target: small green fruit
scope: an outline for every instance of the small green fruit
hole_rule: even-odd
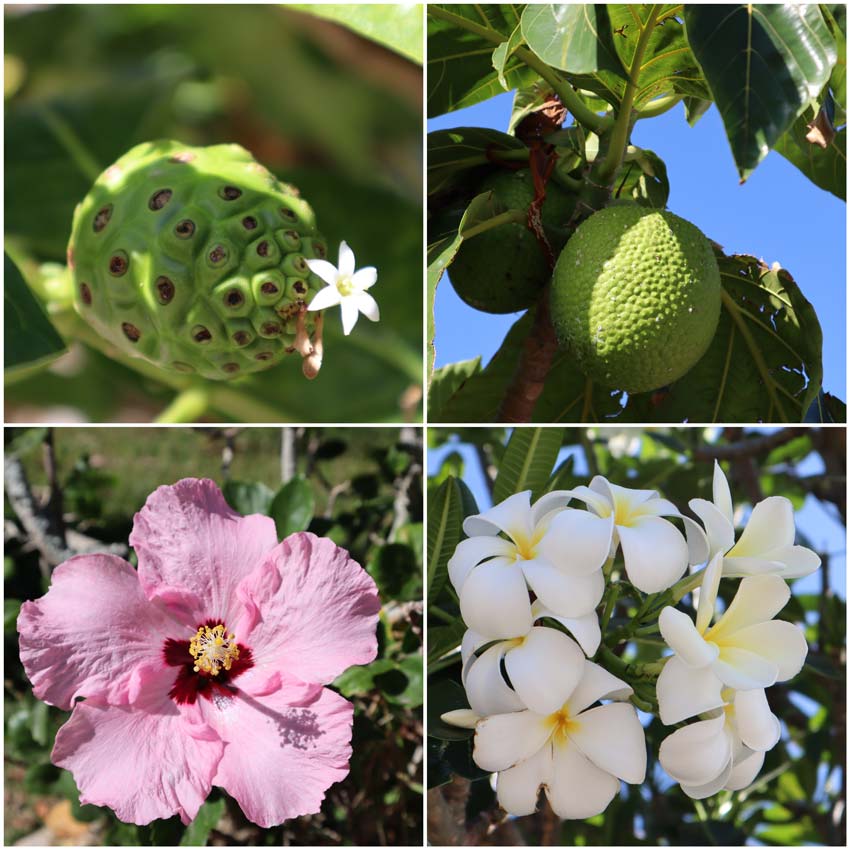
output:
[[[601,209],[580,225],[560,255],[552,279],[551,304],[552,321],[561,344],[570,350],[585,373],[603,385],[636,393],[664,387],[688,372],[707,351],[718,325],[721,301],[720,275],[711,243],[693,224],[667,211],[650,210],[632,204]]]
[[[539,242],[525,224],[510,223],[483,232],[462,243],[450,268],[449,275],[455,291],[467,304],[481,311],[501,314],[527,309],[535,303],[550,276],[550,269]],[[478,188],[478,194],[491,190],[504,209],[527,210],[534,198],[533,181],[529,171],[510,172],[501,170],[487,177]],[[576,199],[550,180],[548,184],[542,211],[544,229],[555,256],[562,249],[567,237],[566,224],[573,212]]]
[[[171,140],[139,144],[101,174],[84,200],[76,208],[67,260],[73,272],[76,308],[85,319],[118,348],[167,369],[223,380],[271,367],[297,348],[305,357],[318,314],[305,312],[315,292],[324,287],[323,281],[310,273],[305,259],[326,257],[326,244],[316,230],[313,211],[294,187],[281,183],[246,150],[234,144],[194,148]]]

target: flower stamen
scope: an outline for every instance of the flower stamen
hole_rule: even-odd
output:
[[[194,671],[206,673],[216,677],[222,669],[229,671],[234,661],[239,658],[239,649],[233,634],[227,634],[223,625],[219,624],[213,627],[201,626],[189,644],[189,652],[195,660]]]

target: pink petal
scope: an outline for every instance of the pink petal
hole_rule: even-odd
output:
[[[66,710],[70,709],[76,697],[97,697],[113,703],[127,703],[133,670],[146,663],[159,663],[166,638],[180,632],[181,626],[151,604],[142,591],[136,571],[125,561],[112,555],[95,554],[73,557],[53,571],[51,586],[47,594],[38,600],[25,602],[18,618],[21,660],[37,697]]]
[[[328,540],[306,532],[291,535],[270,553],[263,564],[239,586],[238,595],[245,605],[245,614],[235,630],[240,640],[249,640],[257,668],[285,670],[306,682],[328,683],[350,666],[372,662],[377,652],[376,629],[380,602],[374,581],[345,551]]]
[[[214,781],[238,801],[246,817],[265,829],[291,818],[318,812],[327,789],[348,775],[353,708],[350,703],[329,689],[321,688],[311,701],[305,701],[305,687],[286,682],[281,689],[268,696],[252,697],[242,694],[230,700],[218,699],[206,704],[204,709],[212,724],[219,729],[227,744]]]
[[[235,590],[238,584],[258,566],[278,542],[274,520],[258,515],[243,517],[232,510],[225,501],[219,488],[210,480],[184,479],[171,486],[160,487],[149,496],[144,507],[135,517],[130,542],[138,556],[140,581],[148,598],[162,598],[174,612],[178,611],[177,600],[182,597],[185,602],[182,613],[187,623],[194,627],[211,618],[221,620],[230,630],[237,613]]]
[[[191,734],[189,725],[173,702],[162,692],[146,701],[144,707],[108,706],[89,700],[76,705],[70,719],[58,732],[52,755],[53,764],[71,770],[80,792],[80,802],[110,807],[121,820],[141,825],[178,814],[184,823],[192,821],[208,794],[224,747],[221,741],[209,734]]]

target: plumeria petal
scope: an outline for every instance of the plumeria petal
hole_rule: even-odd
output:
[[[644,732],[634,707],[628,703],[618,702],[604,705],[586,711],[575,717],[568,733],[570,738],[587,758],[603,770],[629,783],[636,784],[644,782],[647,758]]]
[[[530,711],[522,711],[509,714],[493,715],[480,722],[476,728],[473,755],[474,762],[483,770],[492,771],[505,770],[535,755],[547,741],[552,733],[552,724],[547,718]]]
[[[377,322],[380,318],[380,313],[378,305],[374,298],[366,292],[362,292],[351,297],[359,312],[366,316],[370,321]]]
[[[359,313],[356,303],[349,297],[341,299],[340,305],[343,330],[344,335],[348,336],[356,324]]]
[[[764,689],[755,689],[747,691],[736,691],[734,700],[735,723],[739,734],[744,744],[751,750],[765,752],[771,749],[778,743],[781,732],[779,720],[770,710]]]
[[[716,507],[727,520],[730,525],[733,525],[733,504],[729,487],[727,480],[718,461],[715,460],[713,475],[713,501]]]
[[[319,277],[332,288],[334,292],[337,292],[336,286],[339,276],[338,270],[332,264],[326,260],[318,259],[306,259],[305,261],[311,272]]]
[[[718,657],[713,666],[714,671],[724,684],[737,690],[746,690],[769,687],[777,681],[778,673],[778,666],[770,661],[751,651],[732,646],[722,646]]]
[[[685,539],[669,521],[656,517],[648,516],[637,519],[631,527],[617,526],[625,563],[625,569],[631,583],[644,593],[656,593],[671,587],[684,573],[688,566],[689,554]]]
[[[551,491],[542,495],[532,506],[532,522],[535,527],[546,518],[548,514],[555,514],[567,506],[571,498],[571,491],[560,490],[558,491]]]
[[[696,620],[696,629],[700,634],[704,634],[708,628],[714,615],[720,580],[723,574],[723,554],[717,553],[706,568],[700,590]]]
[[[731,762],[732,751],[729,736],[724,733],[725,715],[721,712],[718,716],[691,724],[677,730],[662,741],[659,753],[659,759],[664,770],[674,779],[684,785],[699,786],[710,782],[720,775]]]
[[[737,543],[727,554],[731,557],[759,557],[764,553],[780,546],[792,545],[794,541],[795,529],[793,506],[786,497],[772,496],[755,505],[745,529]]]
[[[340,242],[338,257],[338,266],[340,277],[347,278],[351,278],[355,272],[355,257],[353,252],[344,240]]]
[[[560,709],[578,684],[584,669],[584,654],[576,643],[568,636],[553,628],[533,627],[520,645],[508,651],[505,658],[505,668],[512,685],[525,707],[545,716]]]
[[[315,311],[327,309],[341,304],[341,295],[335,286],[328,286],[316,292],[307,308],[310,311]]]
[[[573,692],[567,704],[567,711],[571,717],[577,716],[598,701],[603,699],[626,700],[633,693],[633,689],[625,682],[614,676],[598,664],[585,660],[584,665],[584,672],[579,684]]]
[[[710,667],[690,667],[675,655],[667,661],[658,678],[656,687],[660,718],[665,725],[671,725],[723,706],[724,701],[721,695],[723,684]]]
[[[470,537],[480,535],[492,535],[497,534],[501,531],[511,537],[515,535],[530,536],[532,531],[530,499],[531,490],[514,494],[481,513],[467,517],[463,523],[463,530]]]
[[[527,707],[512,688],[505,682],[500,667],[507,648],[503,642],[489,648],[470,664],[465,679],[465,690],[471,709],[481,716],[507,713],[521,710]]]
[[[532,626],[531,607],[523,573],[514,562],[500,557],[482,564],[469,575],[459,593],[461,614],[465,623],[471,628],[490,639],[515,637],[525,635]]]
[[[694,514],[698,516],[704,525],[711,556],[717,553],[724,554],[730,550],[734,544],[734,525],[713,503],[703,499],[691,499],[688,504]]]
[[[775,575],[745,577],[739,585],[736,593],[726,612],[709,631],[706,635],[707,639],[716,640],[725,639],[736,632],[749,626],[772,619],[785,605],[790,597],[790,591],[785,581]]]
[[[786,579],[791,579],[806,576],[817,570],[821,564],[821,559],[814,551],[802,546],[783,546],[764,553],[763,557],[726,557],[724,564],[724,575],[728,577],[740,577],[770,573]]]
[[[535,621],[547,617],[554,619],[566,628],[573,636],[588,657],[592,657],[596,652],[601,642],[601,633],[598,616],[594,610],[581,617],[575,618],[562,617],[544,606],[538,599],[532,605],[532,615]]]
[[[600,518],[587,511],[567,508],[557,514],[551,521],[545,535],[539,545],[538,550],[544,558],[564,571],[573,575],[586,576],[600,569],[608,558],[613,531],[613,515],[607,518]]]
[[[733,763],[730,759],[720,774],[710,781],[701,785],[692,785],[682,782],[681,787],[684,793],[693,799],[705,799],[719,792],[728,782],[731,776],[733,768]]]
[[[605,810],[619,790],[619,782],[614,776],[598,767],[583,755],[575,744],[569,740],[554,747],[552,776],[547,791],[547,796],[554,812],[560,817],[566,819],[583,819],[595,816]]]
[[[500,537],[494,536],[478,536],[468,538],[460,542],[456,547],[447,565],[449,577],[455,589],[459,592],[471,572],[481,562],[493,557],[512,557],[515,551],[514,545]]]
[[[657,497],[657,491],[626,488],[612,483],[602,476],[596,475],[590,482],[590,489],[607,499],[612,506],[616,506],[625,513],[630,513],[649,500]]]
[[[467,629],[463,636],[461,644],[462,674],[462,680],[466,675],[469,666],[475,659],[474,653],[485,644],[489,642],[487,638],[479,634],[471,629]]]
[[[498,773],[496,790],[499,804],[510,814],[516,816],[535,813],[540,786],[549,783],[552,772],[552,753],[551,746],[544,746],[529,758],[518,763],[514,766]]]
[[[605,582],[601,569],[585,576],[574,576],[566,575],[548,562],[542,560],[518,561],[528,583],[543,605],[562,616],[573,618],[584,616],[594,610],[601,600],[604,592]]]
[[[707,667],[718,657],[719,651],[718,646],[706,642],[697,630],[693,622],[687,614],[679,611],[671,606],[667,606],[661,612],[658,622],[661,633],[665,641],[685,664],[693,668]]]
[[[483,718],[471,709],[457,709],[441,714],[440,719],[447,724],[463,728],[474,729],[479,721]]]
[[[359,290],[364,290],[368,289],[376,283],[377,279],[377,271],[375,267],[369,266],[357,270],[351,277],[352,284]]]
[[[731,772],[724,786],[726,790],[734,791],[746,789],[755,779],[763,766],[765,754],[759,751],[754,752],[746,749],[742,757],[735,761]]]
[[[736,632],[734,636],[736,644],[773,663],[778,668],[777,681],[787,681],[799,673],[803,666],[809,649],[802,630],[793,624],[785,621],[772,620],[767,622],[756,624]]]

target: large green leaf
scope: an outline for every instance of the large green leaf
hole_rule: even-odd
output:
[[[189,824],[180,841],[180,846],[206,846],[210,832],[214,829],[225,812],[226,804],[224,798],[213,801],[207,801],[199,809],[193,821]]]
[[[14,262],[4,252],[4,364],[6,369],[33,366],[50,362],[65,351],[65,345],[45,313],[41,305],[32,293]]]
[[[732,6],[694,4],[685,6],[684,15],[688,39],[720,112],[741,179],[746,179],[828,81],[837,57],[836,44],[818,7],[812,4],[791,5],[743,4]]]
[[[532,490],[532,501],[542,494],[550,476],[563,440],[564,432],[562,428],[549,428],[515,427],[499,465],[499,471],[495,481],[493,492],[493,503],[499,503],[511,495],[526,490]]]
[[[508,41],[519,23],[524,6],[513,4],[428,4],[428,81],[427,108],[429,117],[438,115],[478,103],[505,91],[493,64],[493,51],[501,42]],[[529,84],[537,77],[516,55],[507,58],[501,71],[507,87],[513,88]],[[457,26],[452,20],[467,20],[487,31],[491,37],[487,38]],[[440,10],[440,18],[434,14],[434,9]]]
[[[448,476],[429,501],[428,514],[427,547],[428,551],[427,588],[429,598],[436,599],[447,577],[447,564],[462,535],[462,523],[463,519],[461,495],[457,481],[453,476]]]
[[[481,370],[481,357],[472,359],[448,364],[434,371],[428,390],[428,405],[429,417],[432,421],[436,419],[444,406],[465,381]]]
[[[269,514],[275,522],[279,538],[283,539],[293,533],[307,530],[315,511],[315,495],[309,482],[302,476],[296,476],[281,487],[275,495],[269,507]]]
[[[394,3],[390,4],[332,4],[292,4],[289,8],[294,8],[338,23],[421,64],[423,59],[423,4]]]

